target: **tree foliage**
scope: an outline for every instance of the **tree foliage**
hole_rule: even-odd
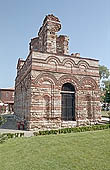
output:
[[[105,101],[106,103],[110,103],[110,80],[106,80],[108,81],[104,81],[105,87]]]
[[[6,122],[6,119],[4,118],[2,118],[4,117],[0,115],[0,125],[1,125]]]
[[[105,79],[109,77],[110,75],[109,70],[106,66],[102,65],[103,66],[99,65],[99,71],[100,79],[103,79],[101,78]]]
[[[109,70],[106,66],[103,65],[102,67],[100,64],[99,68],[99,72],[100,78],[101,81],[104,85],[102,89],[103,89],[101,97],[101,101],[106,103],[110,103],[110,80],[108,79],[110,75]]]
[[[110,91],[110,80],[103,80],[103,82],[105,86],[105,90]]]

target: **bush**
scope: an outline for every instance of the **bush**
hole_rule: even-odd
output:
[[[0,143],[2,143],[6,140],[11,138],[22,137],[24,136],[24,133],[3,133],[5,134],[0,134]]]
[[[3,116],[0,116],[0,126],[4,123],[6,122],[6,118],[3,118]]]
[[[24,133],[20,133],[20,137],[23,137],[24,135]]]
[[[70,128],[66,128],[55,130],[49,130],[36,132],[32,133],[35,135],[33,136],[43,135],[58,134],[60,134],[72,133],[81,132],[90,131],[101,130],[108,129],[110,126],[110,124],[105,124],[101,125],[97,125],[87,126],[78,127]]]
[[[38,136],[39,134],[39,132],[33,132],[34,136]]]
[[[0,143],[6,142],[4,141],[7,139],[8,139],[6,135],[4,135],[0,134]]]

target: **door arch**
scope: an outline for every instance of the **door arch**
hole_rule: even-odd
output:
[[[65,121],[74,121],[75,119],[75,90],[74,86],[70,83],[66,83],[64,84],[63,85],[61,91],[61,113],[62,111],[61,115],[61,119]]]

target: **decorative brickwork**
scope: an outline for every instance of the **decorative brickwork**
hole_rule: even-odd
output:
[[[77,125],[84,125],[99,121],[101,119],[100,110],[100,101],[99,78],[99,71],[98,60],[86,58],[82,58],[79,53],[75,53],[69,56],[68,49],[68,44],[69,38],[64,35],[57,36],[57,32],[61,29],[61,25],[59,19],[53,15],[49,15],[45,17],[45,18],[42,26],[39,31],[38,36],[32,39],[30,43],[30,52],[26,60],[19,59],[17,67],[17,75],[15,83],[15,102],[14,106],[15,114],[22,119],[26,119],[27,123],[27,128],[31,130],[48,129],[64,127],[69,127]],[[62,92],[62,87],[66,87],[66,91],[65,88]],[[66,117],[63,120],[62,114]],[[73,87],[74,91],[69,87]]]

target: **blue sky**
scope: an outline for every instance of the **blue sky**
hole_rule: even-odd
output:
[[[29,50],[29,45],[30,39],[36,36],[44,18],[48,14],[53,14],[59,17],[62,25],[62,30],[58,33],[68,35],[70,39],[69,44],[69,48],[70,54],[72,53],[79,52],[83,57],[87,57],[99,59],[101,65],[104,65],[110,68],[110,8],[110,0],[18,0],[0,0],[0,88],[13,87],[15,82],[16,72],[16,66],[18,58],[26,58],[28,54]]]

